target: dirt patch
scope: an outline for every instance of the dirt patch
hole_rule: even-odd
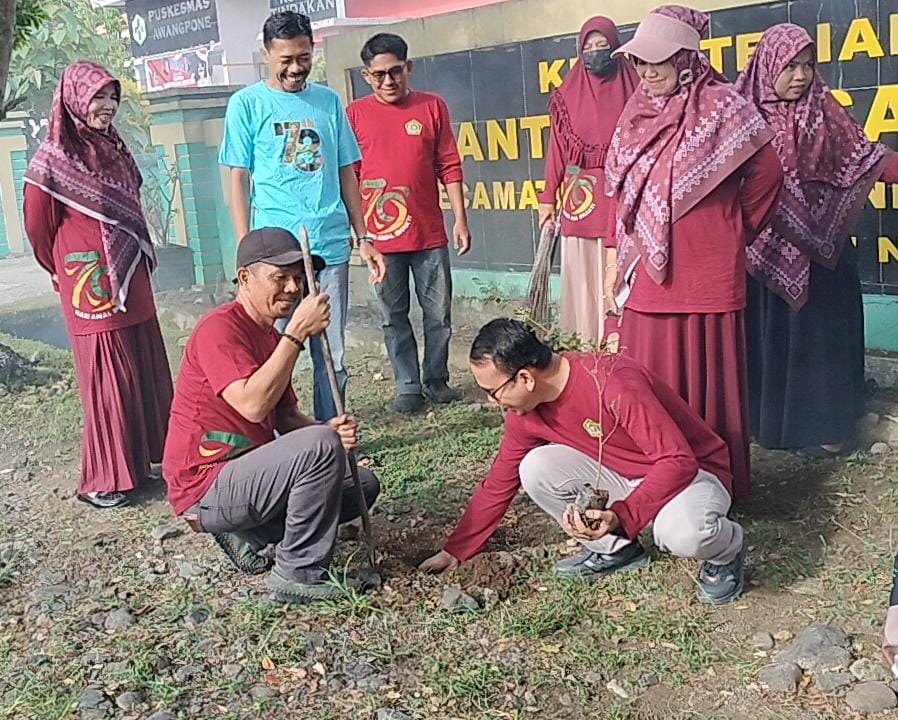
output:
[[[519,570],[527,564],[523,559],[507,551],[484,553],[473,558],[459,568],[454,577],[463,587],[489,588],[498,593],[500,597],[504,597],[517,585],[520,580]]]
[[[815,622],[836,622],[857,641],[856,655],[875,659],[890,574],[890,530],[898,511],[897,456],[855,456],[835,462],[807,462],[785,453],[754,452],[755,499],[736,509],[749,537],[749,591],[738,604],[713,609],[696,604],[694,582],[700,563],[660,556],[646,570],[591,583],[563,582],[552,576],[551,565],[565,550],[565,537],[558,525],[524,496],[517,497],[485,552],[448,577],[422,576],[413,567],[441,547],[496,450],[499,419],[464,404],[435,409],[432,417],[401,418],[389,410],[389,386],[360,371],[367,360],[351,356],[353,404],[364,410],[365,444],[385,489],[372,518],[385,584],[381,591],[324,607],[284,609],[267,602],[264,577],[233,574],[211,538],[186,532],[156,543],[152,530],[173,522],[161,486],[148,486],[131,507],[105,516],[71,498],[79,472],[79,405],[67,354],[49,349],[40,358],[67,381],[14,393],[0,401],[0,603],[4,607],[0,637],[0,715],[31,720],[78,716],[77,705],[100,705],[110,720],[149,716],[162,709],[184,718],[220,717],[235,720],[289,716],[375,720],[379,709],[393,708],[415,718],[554,720],[587,716],[629,720],[663,718],[830,720],[851,716],[839,696],[820,701],[804,686],[788,700],[765,692],[757,683],[757,671],[769,661],[751,645],[754,632],[797,631]],[[478,600],[479,608],[440,609],[441,596],[454,583]],[[340,543],[337,561],[362,566],[365,546],[357,539]],[[129,692],[140,704],[133,712],[116,709]],[[134,622],[110,631],[107,626],[128,614]],[[19,356],[30,357],[35,348],[14,344]]]

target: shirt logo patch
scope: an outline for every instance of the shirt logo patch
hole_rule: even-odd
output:
[[[98,320],[110,317],[116,304],[109,291],[101,284],[101,280],[108,274],[108,268],[101,264],[100,252],[95,251],[68,253],[64,259],[64,273],[70,277],[78,276],[72,289],[71,302],[76,316],[86,320]]]
[[[582,172],[580,168],[573,166],[567,168],[564,189],[562,199],[562,215],[572,221],[578,221],[590,215],[596,207],[595,196],[595,188],[598,181],[596,176]]]
[[[252,446],[252,442],[247,438],[236,433],[216,431],[210,431],[203,434],[198,450],[201,457],[205,459],[214,459],[218,461],[229,459],[241,454]]]
[[[388,188],[386,179],[381,178],[362,181],[361,190],[365,211],[365,220],[368,231],[378,240],[391,240],[405,233],[412,224],[412,219],[408,207],[408,200],[410,188],[403,186]]]
[[[601,424],[591,419],[588,418],[584,421],[582,426],[589,436],[595,439],[601,439],[603,434]]]
[[[411,119],[405,124],[405,128],[407,135],[412,136],[420,136],[423,131],[423,124],[419,121],[415,119]]]

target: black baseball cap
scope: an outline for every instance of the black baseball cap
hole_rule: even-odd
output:
[[[290,232],[282,228],[266,227],[253,230],[243,237],[240,241],[237,248],[236,267],[241,268],[260,262],[277,266],[286,266],[304,262],[300,244],[296,237]],[[316,272],[321,270],[326,266],[324,261],[319,255],[312,255],[313,268]]]

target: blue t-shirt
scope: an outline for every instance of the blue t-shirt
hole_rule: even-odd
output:
[[[292,231],[298,238],[300,226],[304,224],[308,232],[312,251],[322,257],[328,265],[348,262],[350,230],[348,215],[341,196],[339,169],[360,160],[360,151],[337,94],[326,87],[309,83],[302,92],[292,93],[275,90],[262,81],[237,91],[228,102],[219,163],[231,167],[247,168],[251,175],[251,228],[278,227]]]

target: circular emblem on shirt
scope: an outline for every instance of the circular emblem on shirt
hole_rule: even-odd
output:
[[[415,119],[411,119],[405,124],[405,128],[407,135],[412,136],[420,136],[423,131],[423,124],[419,121]]]
[[[300,131],[294,162],[296,167],[300,170],[306,172],[313,172],[319,170],[323,165],[323,160],[321,152],[321,142],[319,134],[314,130],[310,128],[305,128]]]

